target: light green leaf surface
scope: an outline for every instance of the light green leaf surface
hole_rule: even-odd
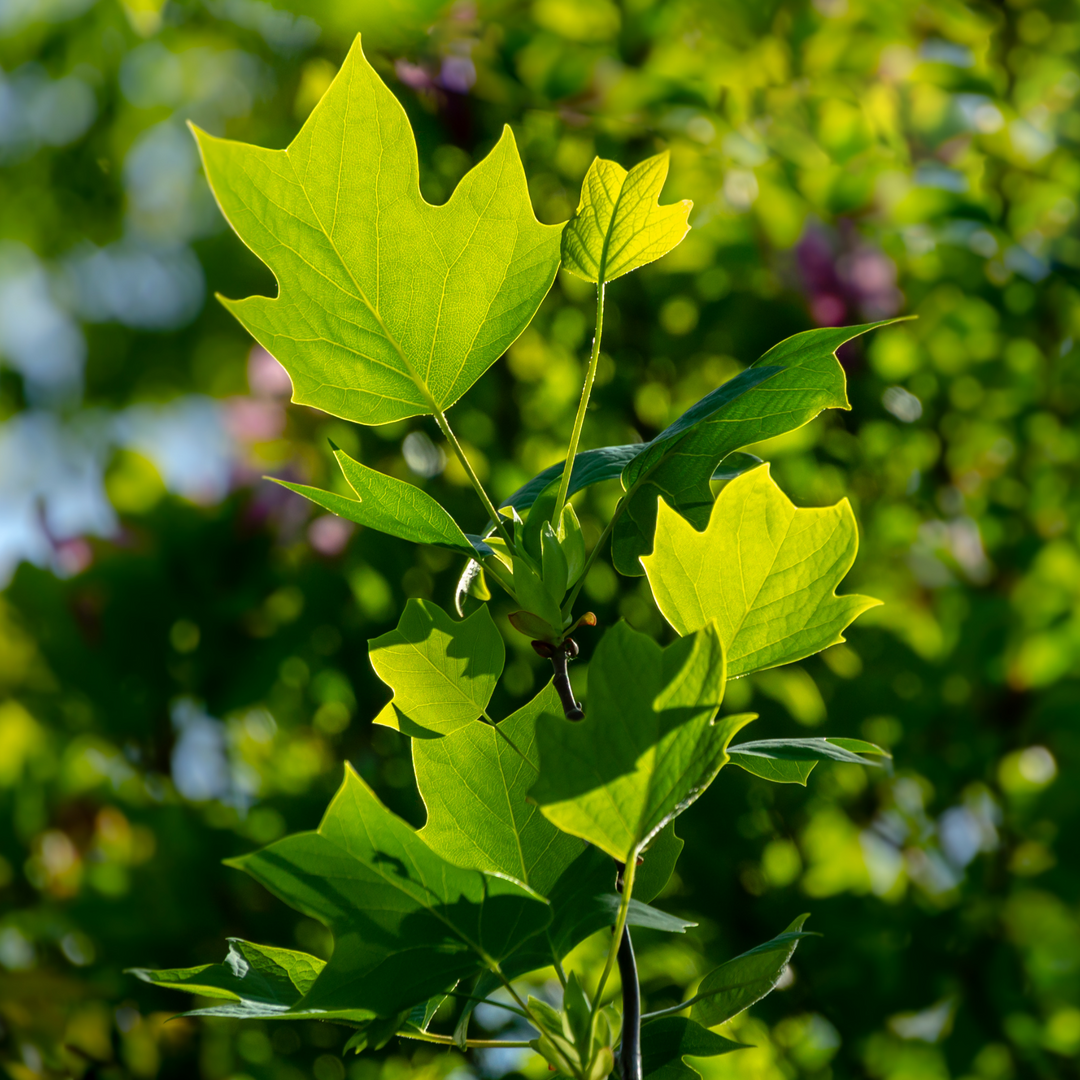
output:
[[[859,755],[881,756],[887,759],[891,757],[883,748],[864,740],[839,738],[758,740],[729,746],[730,761],[752,774],[774,782],[804,784],[818,761],[829,760],[875,767],[884,764]]]
[[[634,881],[633,896],[643,903],[650,903],[660,895],[668,883],[684,846],[684,841],[675,835],[674,822],[669,822],[651,841],[646,851],[642,853],[643,859],[642,864],[637,867]]]
[[[680,634],[692,633],[714,619],[722,638],[731,678],[798,660],[844,640],[842,632],[859,614],[880,602],[860,595],[837,596],[834,590],[852,566],[858,546],[857,527],[848,500],[822,509],[797,509],[775,483],[766,464],[731,481],[716,500],[704,532],[699,532],[662,500],[657,523],[654,554],[641,558],[654,596],[663,615]]]
[[[517,974],[550,964],[555,953],[560,959],[587,936],[612,922],[595,899],[615,887],[614,862],[578,838],[559,831],[526,796],[538,774],[537,723],[541,716],[560,717],[564,714],[557,694],[550,683],[531,701],[494,728],[485,724],[471,724],[440,740],[413,740],[412,751],[418,789],[428,811],[428,821],[418,834],[442,857],[459,866],[506,874],[522,881],[552,902],[552,921],[545,938],[537,937],[507,967]]]
[[[666,254],[679,244],[689,230],[687,219],[693,204],[688,200],[664,206],[659,205],[658,200],[668,174],[669,154],[664,152],[640,163],[628,171],[617,163],[597,157],[590,167],[583,182],[580,203],[574,216],[566,225],[562,239],[562,255],[564,266],[570,273],[596,283],[611,281]]]
[[[655,1020],[643,1026],[641,1034],[642,1068],[644,1080],[700,1080],[701,1074],[684,1061],[684,1056],[699,1057],[712,1057],[745,1048],[745,1045],[726,1038],[687,1018],[673,1016]]]
[[[394,691],[394,697],[375,719],[375,723],[395,728],[415,738],[434,738],[447,735],[479,719],[485,712],[505,662],[505,645],[485,605],[464,620],[454,620],[435,603],[414,598],[409,600],[396,629],[369,641],[370,660],[379,678]]]
[[[518,151],[509,127],[485,159],[466,174],[445,206],[431,206],[420,195],[416,144],[406,113],[366,60],[358,37],[334,81],[287,150],[271,150],[214,137],[195,128],[206,174],[223,213],[242,240],[275,273],[279,296],[222,301],[251,334],[284,365],[293,380],[293,400],[363,424],[380,424],[449,407],[499,358],[528,324],[551,285],[559,263],[561,227],[541,225],[534,216]]]
[[[504,876],[456,867],[432,851],[409,825],[386,809],[349,765],[345,779],[316,832],[295,834],[228,864],[243,869],[289,905],[330,928],[335,938],[333,956],[295,1008],[310,1012],[322,1009],[325,1019],[347,1012],[349,1016],[392,1017],[514,953],[530,938],[544,931],[551,917],[548,904],[522,884]]]
[[[643,845],[701,794],[727,760],[726,748],[733,734],[753,718],[749,715],[727,716],[713,723],[724,692],[725,672],[722,644],[713,624],[665,649],[621,622],[606,633],[590,662],[585,720],[575,723],[553,716],[542,716],[537,732],[541,769],[530,796],[561,830],[582,837],[624,863],[635,857]]]
[[[666,428],[626,465],[621,477],[626,499],[612,534],[612,559],[617,570],[627,576],[641,576],[640,557],[652,551],[658,499],[662,498],[698,529],[706,527],[713,501],[710,480],[723,458],[736,450],[802,426],[827,408],[849,409],[844,372],[835,355],[836,348],[847,341],[896,319],[857,326],[817,329],[795,335],[777,344],[747,369],[713,391]]]
[[[804,914],[795,919],[783,933],[716,968],[703,979],[692,1001],[691,1018],[706,1027],[714,1027],[732,1018],[772,991],[801,939],[815,935],[801,931],[808,915]]]
[[[444,508],[419,487],[369,468],[335,447],[334,455],[356,497],[351,499],[329,491],[276,479],[274,482],[305,497],[327,510],[357,524],[415,543],[429,544],[471,557],[489,554],[491,549],[480,541],[471,541]]]
[[[228,954],[224,962],[183,969],[167,969],[161,970],[131,969],[129,973],[150,984],[226,1001],[230,1005],[197,1010],[189,1015],[221,1015],[276,1018],[290,1009],[308,992],[325,965],[321,959],[301,952],[254,944],[237,938],[230,938]]]

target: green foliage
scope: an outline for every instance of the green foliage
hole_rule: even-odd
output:
[[[863,596],[837,596],[834,589],[851,568],[857,549],[857,526],[848,500],[827,509],[797,509],[773,481],[767,463],[729,483],[714,503],[705,531],[700,533],[661,499],[652,554],[641,559],[660,612],[680,634],[692,633],[714,619],[723,642],[730,677],[797,661],[844,640],[841,632],[860,614],[880,602]]]
[[[830,760],[854,764],[876,766],[882,764],[859,755],[891,757],[883,748],[864,740],[839,738],[818,738],[814,739],[782,739],[753,741],[729,746],[728,751],[731,761],[756,776],[779,783],[797,783],[805,786],[807,779],[818,761]]]
[[[684,1056],[701,1057],[714,1057],[744,1048],[742,1044],[726,1038],[689,1019],[680,1017],[668,1017],[650,1023],[642,1030],[642,1054],[643,1076],[652,1080],[693,1080],[702,1074],[684,1061]]]
[[[537,733],[540,761],[539,777],[529,793],[547,818],[562,830],[585,839],[623,863],[636,858],[644,845],[703,792],[727,761],[726,747],[735,733],[754,717],[750,715],[725,716],[715,721],[725,684],[723,649],[714,623],[664,649],[622,622],[605,634],[590,664],[589,712],[586,720],[577,725],[558,718],[545,718]]]
[[[393,1017],[483,968],[491,969],[546,927],[551,917],[548,903],[531,890],[506,876],[453,866],[430,849],[406,823],[386,809],[351,768],[316,832],[296,834],[232,862],[292,906],[323,923],[335,933],[333,956],[292,1011],[351,1020]]]
[[[369,642],[371,663],[379,677],[394,691],[394,697],[379,714],[374,722],[402,730],[413,736],[431,738],[450,734],[484,716],[505,662],[505,646],[486,608],[479,609],[466,619],[458,623],[436,605],[424,600],[409,600],[396,629]]]
[[[206,172],[220,207],[240,237],[272,269],[280,288],[279,297],[224,301],[230,312],[290,371],[294,400],[360,423],[383,424],[415,415],[439,413],[455,403],[522,332],[550,287],[557,269],[560,228],[536,222],[515,141],[508,127],[493,152],[465,177],[445,206],[431,206],[420,194],[416,145],[406,113],[368,63],[357,40],[339,74],[288,149],[273,151],[217,138],[196,129]]]

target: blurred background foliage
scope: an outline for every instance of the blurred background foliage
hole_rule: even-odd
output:
[[[610,289],[605,349],[584,446],[643,440],[792,331],[904,313],[920,316],[845,350],[853,408],[758,448],[798,504],[819,506],[850,495],[864,534],[849,588],[886,600],[822,657],[731,684],[726,708],[759,710],[755,737],[809,732],[868,737],[894,750],[895,774],[822,766],[806,789],[772,786],[730,768],[680,824],[688,844],[663,905],[702,922],[685,940],[637,935],[648,1006],[672,1005],[708,967],[773,935],[804,909],[825,937],[802,945],[780,991],[729,1026],[756,1049],[700,1064],[708,1079],[1002,1080],[1076,1076],[1080,1042],[1080,431],[1080,242],[1077,238],[1080,10],[1068,0],[982,4],[957,0],[475,0],[0,0],[0,682],[0,1066],[11,1077],[419,1080],[534,1072],[515,1052],[465,1058],[392,1044],[376,1057],[342,1059],[343,1030],[329,1025],[166,1021],[183,1000],[135,982],[123,968],[217,962],[230,935],[327,954],[329,938],[219,860],[315,823],[349,759],[399,814],[423,821],[403,738],[369,723],[387,696],[367,664],[365,639],[386,630],[409,595],[449,603],[458,569],[449,555],[361,532],[260,479],[264,473],[333,485],[327,437],[371,465],[424,486],[473,529],[482,517],[433,425],[421,420],[369,431],[287,404],[288,380],[211,298],[273,291],[270,275],[223,226],[184,121],[262,145],[285,146],[328,84],[355,31],[416,125],[426,198],[439,202],[510,122],[521,146],[539,218],[564,221],[594,153],[629,165],[664,147],[673,155],[667,198],[693,198],[692,232],[678,251]],[[589,288],[562,274],[533,326],[453,412],[457,430],[498,498],[561,457],[592,331]],[[666,633],[641,580],[622,580],[602,561],[586,584],[599,619]],[[546,674],[522,637],[511,634],[502,715],[539,687]],[[611,485],[590,491],[579,512],[591,535],[618,495]]]

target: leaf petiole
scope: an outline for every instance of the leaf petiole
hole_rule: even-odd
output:
[[[638,854],[636,846],[630,853],[624,867],[621,899],[608,956],[594,995],[594,1014],[600,1009],[603,990],[615,964],[626,924],[633,887]]]
[[[604,280],[600,280],[597,285],[597,307],[594,339],[588,367],[570,441],[551,521],[556,524],[560,519],[567,497],[573,466],[598,365],[603,325],[605,286]]]
[[[438,1035],[430,1033],[423,1033],[416,1031],[397,1031],[397,1037],[449,1046],[459,1046],[451,1036]],[[529,1048],[532,1044],[528,1041],[522,1041],[467,1039],[465,1043],[465,1048]]]

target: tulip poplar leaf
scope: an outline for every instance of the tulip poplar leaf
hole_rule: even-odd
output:
[[[433,602],[415,598],[408,601],[397,628],[369,641],[369,655],[376,675],[394,691],[394,697],[376,718],[375,723],[395,728],[415,738],[435,738],[450,734],[484,716],[505,661],[505,645],[485,605],[463,620],[455,620]]]
[[[506,876],[456,867],[434,852],[408,824],[386,809],[350,766],[317,831],[294,834],[228,864],[244,870],[290,906],[327,926],[335,936],[333,956],[293,1008],[307,1012],[321,1011],[327,1020],[346,1012],[351,1016],[393,1017],[442,992],[457,981],[492,967],[545,929],[550,919],[550,905],[525,885]]]
[[[778,783],[797,783],[804,786],[817,761],[827,760],[876,767],[886,764],[891,755],[881,747],[863,740],[842,738],[806,738],[762,740],[737,744],[729,747],[730,761],[756,776]],[[873,761],[861,754],[886,758],[885,762]]]
[[[586,718],[576,723],[545,715],[537,728],[541,772],[529,795],[556,826],[593,844],[625,864],[672,819],[696,799],[728,760],[726,749],[733,735],[754,717],[745,714],[714,719],[723,696],[725,673],[723,646],[713,623],[663,649],[647,636],[620,622],[605,635],[590,662]]]
[[[880,602],[856,594],[837,596],[835,589],[852,566],[858,546],[857,526],[848,500],[821,509],[797,509],[771,477],[767,463],[731,481],[716,500],[703,533],[661,500],[657,523],[654,553],[641,559],[660,611],[677,632],[689,635],[714,620],[725,647],[729,675],[733,677],[799,660],[844,640],[842,631],[861,613]]]
[[[279,295],[222,301],[248,331],[286,368],[293,382],[293,400],[359,423],[375,425],[447,409],[498,359],[528,324],[551,285],[559,263],[561,227],[539,224],[534,215],[517,146],[508,126],[492,151],[467,173],[444,206],[429,205],[420,194],[417,146],[405,111],[368,62],[357,38],[336,78],[287,150],[272,150],[223,139],[194,128],[208,179],[222,212],[241,239],[276,275]]]
[[[687,219],[693,204],[688,199],[662,207],[658,200],[669,170],[669,154],[665,152],[641,162],[628,171],[615,162],[597,157],[590,167],[583,182],[579,207],[562,234],[562,263],[570,273],[597,284],[610,281],[664,256],[680,243],[689,230]]]
[[[641,576],[640,557],[652,551],[658,500],[662,498],[699,530],[706,526],[713,502],[710,482],[720,463],[732,452],[803,426],[826,408],[849,409],[844,372],[834,353],[841,344],[895,319],[851,327],[817,329],[794,335],[776,345],[748,368],[707,395],[652,440],[626,466],[620,479],[626,495],[612,534],[612,558],[617,571],[628,576]]]
[[[643,1026],[641,1033],[642,1072],[644,1080],[700,1080],[702,1074],[685,1062],[684,1057],[712,1057],[743,1049],[746,1045],[729,1039],[709,1030],[692,1019],[671,1016],[658,1019]]]

